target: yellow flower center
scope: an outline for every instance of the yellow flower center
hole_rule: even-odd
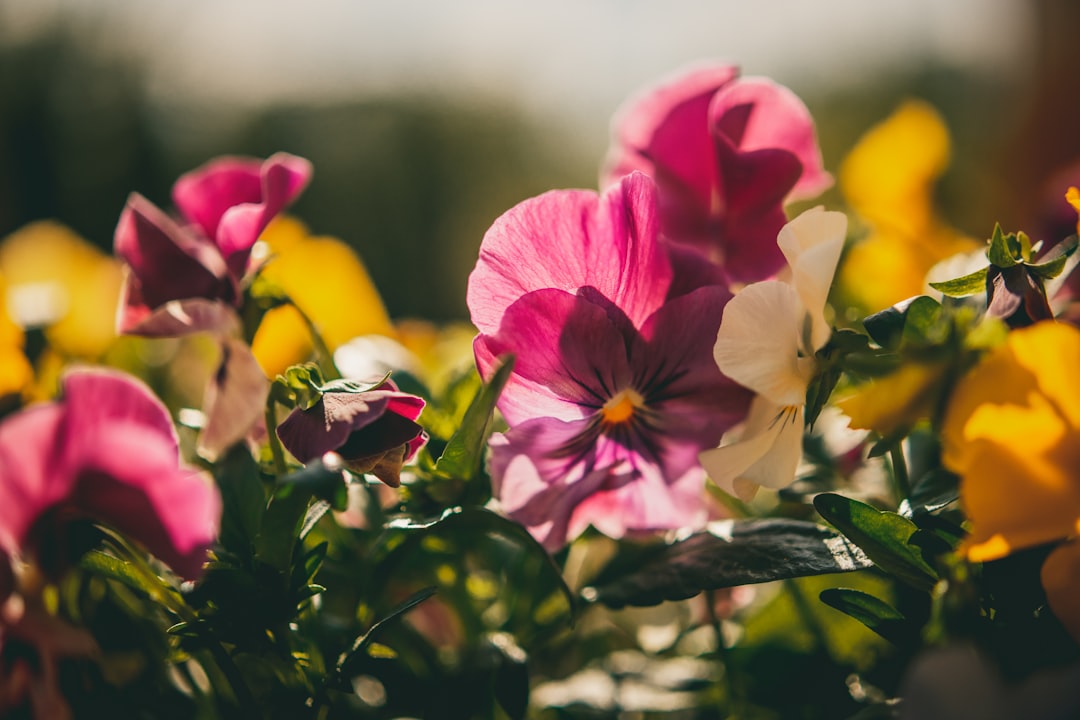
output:
[[[610,425],[625,423],[631,419],[636,409],[642,407],[645,399],[633,389],[628,388],[621,391],[608,400],[602,407],[601,412],[604,423]]]

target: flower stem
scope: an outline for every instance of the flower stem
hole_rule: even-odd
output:
[[[275,473],[278,478],[287,473],[287,466],[283,450],[276,432],[277,422],[276,405],[276,401],[273,393],[270,393],[267,399],[265,413],[265,422],[268,440],[274,464]]]
[[[325,380],[329,381],[342,378],[336,366],[333,359],[333,354],[329,349],[314,322],[297,304],[290,299],[290,305],[297,311],[309,332],[316,355]]]
[[[705,597],[707,613],[716,641],[716,655],[722,667],[724,687],[728,703],[728,716],[729,720],[745,717],[744,698],[739,684],[736,680],[731,654],[723,636],[722,623],[716,612],[715,606],[716,600],[716,590],[705,590]]]
[[[903,448],[903,441],[896,444],[890,451],[890,456],[892,467],[895,490],[898,496],[898,503],[902,502],[910,497],[910,483],[908,475],[907,466]]]

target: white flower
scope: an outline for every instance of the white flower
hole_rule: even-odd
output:
[[[806,211],[783,227],[777,240],[791,270],[791,281],[771,280],[748,285],[726,305],[714,350],[716,364],[725,375],[757,393],[738,441],[701,453],[700,461],[715,483],[745,500],[752,498],[759,486],[779,489],[791,483],[802,455],[805,396],[815,368],[815,353],[826,344],[832,332],[823,312],[843,246],[847,225],[846,215],[817,208]]]

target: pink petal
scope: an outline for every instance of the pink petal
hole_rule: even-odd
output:
[[[204,399],[204,412],[207,420],[198,439],[198,453],[212,463],[228,448],[245,438],[264,413],[269,389],[269,382],[247,344],[235,338],[222,338],[222,359],[217,373],[207,387]]]
[[[124,422],[104,422],[89,434],[78,460],[80,470],[74,491],[66,501],[90,517],[113,527],[139,542],[183,577],[194,578],[200,574],[208,549],[216,537],[221,511],[220,495],[208,477],[193,469],[179,467],[175,447],[152,428]]]
[[[10,553],[17,552],[23,544],[35,520],[49,507],[67,495],[75,478],[56,472],[62,447],[58,440],[64,413],[59,404],[49,403],[30,407],[0,423],[0,548]]]
[[[498,333],[478,338],[478,363],[483,374],[488,372],[492,357],[513,353],[516,357],[514,369],[499,401],[499,409],[511,425],[539,416],[557,417],[568,420],[579,418],[596,411],[612,396],[630,384],[631,375],[626,354],[625,329],[631,329],[624,318],[619,328],[613,320],[620,312],[608,302],[606,306],[560,290],[548,289],[527,293],[508,308]]]
[[[653,176],[666,188],[670,186],[682,188],[694,199],[685,205],[708,209],[712,202],[714,170],[711,163],[713,142],[707,120],[709,103],[716,92],[733,81],[738,75],[738,67],[729,65],[709,65],[680,72],[672,78],[632,99],[617,112],[614,124],[614,142],[607,161],[602,186],[610,185],[629,172],[639,170]],[[660,168],[666,175],[663,182],[656,172]]]
[[[209,238],[213,238],[235,277],[241,277],[245,274],[249,251],[269,222],[298,196],[306,186],[312,174],[311,164],[305,159],[285,153],[278,153],[263,161],[231,157],[219,158],[181,177],[173,187],[173,201],[182,213],[200,226]]]
[[[170,448],[174,457],[178,455],[178,439],[169,411],[142,381],[119,371],[103,368],[80,368],[68,371],[63,378],[63,405],[66,415],[63,443],[68,451],[81,456],[89,429],[102,424],[127,423],[144,428],[156,434],[164,446]]]
[[[795,184],[781,196],[790,201],[815,197],[832,185],[832,177],[825,171],[811,115],[801,100],[791,90],[766,78],[744,78],[726,86],[715,94],[708,112],[710,126],[728,138],[742,154],[762,150],[779,150],[793,155],[802,168]]]
[[[193,297],[219,298],[231,303],[237,301],[238,291],[228,274],[224,260],[219,251],[205,238],[182,229],[170,218],[141,195],[131,194],[121,215],[114,237],[115,253],[126,262],[138,282],[137,305],[155,308],[171,300]]]
[[[476,267],[470,276],[467,297],[473,323],[484,334],[496,334],[507,308],[521,296],[536,289],[555,288],[571,293],[589,285],[622,309],[636,325],[662,304],[672,278],[670,263],[657,240],[656,191],[650,179],[638,173],[625,178],[599,196],[586,190],[555,190],[520,203],[496,220],[484,237]]]

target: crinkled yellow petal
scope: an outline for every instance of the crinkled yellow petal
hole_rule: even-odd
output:
[[[1014,332],[959,382],[950,400],[942,431],[944,464],[962,476],[961,499],[972,524],[972,534],[964,547],[970,559],[980,561],[995,559],[1013,551],[1075,534],[1080,518],[1080,384],[1074,369],[1080,366],[1080,331],[1066,325],[1044,322]]]
[[[280,287],[314,323],[331,351],[356,336],[371,334],[393,335],[393,329],[383,303],[362,263],[349,246],[333,238],[316,237],[293,242],[272,257],[263,270],[264,277]],[[267,314],[254,338],[253,350],[261,366],[271,376],[284,371],[289,365],[307,358],[311,348],[310,336],[295,311],[283,309]]]
[[[933,215],[931,187],[948,166],[950,153],[950,141],[947,129],[941,117],[933,107],[923,101],[911,100],[905,102],[885,120],[865,133],[842,163],[839,174],[839,186],[847,202],[856,213],[877,226],[890,228],[910,236],[928,225]]]
[[[7,237],[0,245],[0,269],[6,277],[8,310],[17,322],[27,325],[43,325],[50,345],[65,356],[94,360],[102,355],[115,338],[115,317],[121,283],[120,264],[65,227],[52,221],[39,221],[25,226]]]
[[[1080,217],[1080,190],[1075,187],[1069,187],[1065,197],[1067,201],[1077,212]],[[1080,218],[1078,216],[1077,230],[1080,234]]]
[[[932,410],[942,378],[942,366],[934,364],[909,363],[890,375],[869,382],[859,387],[854,394],[836,402],[836,406],[850,418],[850,428],[873,430],[885,436],[928,417]]]

